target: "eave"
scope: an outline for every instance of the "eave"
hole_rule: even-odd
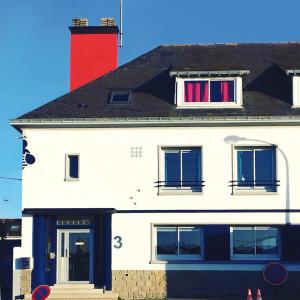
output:
[[[132,118],[87,118],[35,119],[19,119],[11,120],[10,124],[18,130],[25,128],[93,128],[124,127],[122,128],[131,127],[207,127],[230,126],[300,126],[300,116],[293,116],[238,116],[234,117],[230,116],[212,117],[158,117]]]

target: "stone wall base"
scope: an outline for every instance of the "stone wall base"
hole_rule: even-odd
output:
[[[167,286],[166,271],[161,271],[157,270],[153,271],[139,270],[112,270],[112,281],[113,291],[118,293],[121,299],[161,299],[166,298],[167,294]]]
[[[30,270],[21,270],[20,275],[20,295],[29,294],[31,294],[31,275],[32,271]]]
[[[263,278],[262,272],[252,271],[157,271],[132,270],[114,270],[112,279],[113,287],[113,291],[118,292],[120,299],[160,299],[168,297],[171,298],[192,298],[230,296],[238,296],[238,299],[246,298],[249,287],[256,296],[256,290],[260,288],[263,295],[275,300],[275,296],[284,299],[288,299],[287,295],[299,295],[300,300],[300,272],[290,272],[287,280],[282,286],[272,286],[266,283]]]

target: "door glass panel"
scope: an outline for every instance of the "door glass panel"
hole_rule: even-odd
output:
[[[63,231],[61,234],[61,257],[64,257],[65,249],[65,234]]]
[[[69,235],[69,281],[89,281],[90,257],[90,233],[84,232],[70,232]]]

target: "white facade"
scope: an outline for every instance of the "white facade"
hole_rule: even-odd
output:
[[[154,261],[151,240],[153,236],[153,225],[165,225],[176,224],[187,225],[230,224],[245,224],[278,225],[287,223],[300,224],[300,213],[274,212],[258,213],[251,210],[273,210],[300,209],[297,197],[299,193],[298,175],[300,167],[299,155],[300,143],[296,137],[300,134],[300,128],[293,126],[239,126],[233,127],[219,126],[217,127],[182,127],[130,128],[46,129],[24,129],[23,133],[28,143],[28,148],[37,160],[34,164],[26,167],[23,172],[23,209],[38,208],[114,208],[121,212],[112,215],[112,269],[119,270],[139,269],[144,270],[162,270],[166,268],[166,263]],[[229,183],[233,178],[235,159],[233,150],[235,146],[265,146],[271,144],[276,146],[276,171],[279,184],[277,192],[254,192],[233,193]],[[160,194],[156,185],[162,167],[161,147],[202,147],[202,177],[205,182],[202,193],[165,192]],[[229,266],[219,264],[177,265],[167,265],[168,269],[217,269],[255,270],[263,268],[263,264],[248,264]],[[79,167],[80,177],[78,181],[65,181],[66,155],[70,153],[80,154],[80,163]],[[23,218],[23,245],[20,256],[32,256],[30,251],[32,223]],[[122,237],[122,249],[113,248],[117,241],[116,236]],[[170,210],[196,210],[196,213],[171,213]],[[234,143],[227,140],[234,135],[242,140]],[[132,147],[138,147],[138,154],[132,156]],[[250,210],[249,213],[237,213],[232,210]],[[167,210],[167,213],[141,212]],[[200,210],[213,210],[202,214]],[[134,257],[135,259],[123,259],[127,257]]]

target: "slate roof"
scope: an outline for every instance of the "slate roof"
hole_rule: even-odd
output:
[[[295,116],[300,115],[300,109],[292,108],[292,77],[286,74],[286,69],[300,69],[300,43],[294,42],[292,43],[262,43],[238,44],[188,45],[172,45],[160,46],[148,52],[132,61],[101,77],[18,118],[19,119],[96,118],[175,117],[195,116],[199,117],[220,116]],[[243,77],[243,109],[179,109],[174,106],[174,96],[175,78],[170,76],[170,72],[176,70],[195,70],[200,71],[221,70],[249,70],[250,74]],[[112,90],[132,90],[131,102],[127,104],[109,104],[109,98]]]

